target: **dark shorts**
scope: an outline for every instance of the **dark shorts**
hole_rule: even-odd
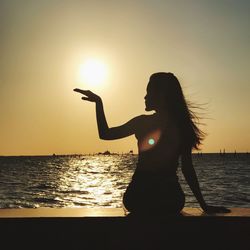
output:
[[[133,175],[132,180],[129,184],[123,196],[123,203],[125,207],[129,212],[148,213],[156,213],[177,214],[183,209],[185,202],[185,196],[178,181],[178,177],[176,175],[168,176],[164,173],[157,173],[159,174],[144,172],[138,172]]]

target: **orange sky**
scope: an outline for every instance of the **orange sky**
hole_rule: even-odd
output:
[[[144,97],[149,76],[154,72],[161,71],[173,72],[179,79],[187,98],[198,103],[206,103],[206,124],[203,128],[208,135],[202,148],[202,152],[217,152],[224,148],[228,151],[250,151],[250,114],[248,110],[250,106],[249,62],[250,54],[250,40],[249,21],[250,2],[242,0],[238,1],[205,1],[201,0],[157,1],[56,1],[52,0],[36,1],[14,1],[2,0],[0,4],[0,113],[0,155],[28,155],[90,153],[108,150],[115,152],[127,152],[132,149],[137,153],[135,137],[131,137],[114,141],[103,141],[98,139],[94,105],[82,101],[79,95],[71,91],[76,87],[85,88],[84,84],[77,83],[79,65],[89,58],[98,58],[104,62],[108,69],[108,78],[98,87],[93,86],[93,91],[102,96],[109,125],[114,126],[122,124],[133,117],[144,113]]]

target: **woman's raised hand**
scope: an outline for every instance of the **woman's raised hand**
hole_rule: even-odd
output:
[[[96,102],[101,101],[101,97],[95,94],[89,90],[84,90],[76,88],[75,87],[74,91],[84,95],[86,96],[82,97],[83,100],[86,100],[92,102]]]
[[[203,209],[205,213],[209,214],[222,213],[227,213],[231,212],[231,210],[225,207],[221,206],[210,206],[208,205]]]

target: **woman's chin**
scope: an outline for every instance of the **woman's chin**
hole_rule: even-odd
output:
[[[153,109],[149,107],[146,106],[145,109],[145,111],[152,111]]]

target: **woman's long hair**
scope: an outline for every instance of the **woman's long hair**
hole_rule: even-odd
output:
[[[165,100],[165,107],[167,111],[170,115],[175,121],[180,129],[182,138],[182,150],[189,149],[195,149],[200,150],[199,145],[201,145],[204,138],[206,134],[200,129],[198,127],[200,117],[191,109],[198,107],[187,101],[184,96],[180,83],[176,76],[173,73],[159,72],[151,75],[150,81],[154,87],[154,89],[163,95]]]

